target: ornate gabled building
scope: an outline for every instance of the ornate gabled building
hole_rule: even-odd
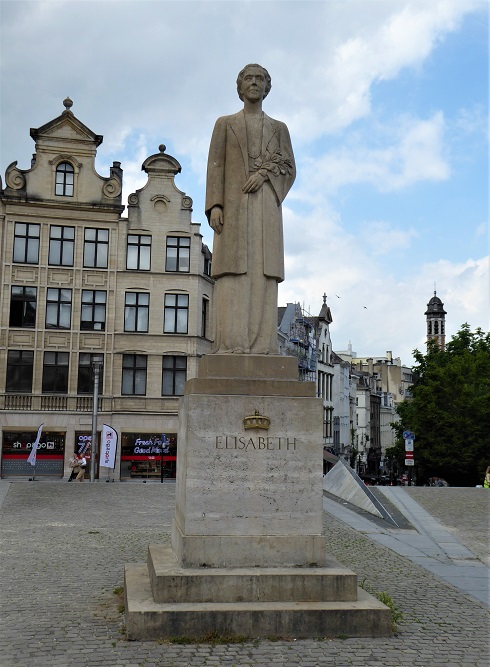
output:
[[[427,304],[427,309],[425,313],[427,325],[427,342],[434,341],[441,350],[444,350],[445,344],[445,317],[446,313],[443,303],[434,290],[434,294]]]
[[[333,382],[334,368],[332,358],[332,345],[329,327],[333,320],[330,309],[327,303],[327,296],[324,294],[322,307],[318,316],[313,316],[303,310],[299,303],[288,303],[286,307],[278,307],[278,348],[280,354],[297,357],[298,361],[298,380],[316,382],[316,396],[322,398],[323,408],[323,447],[332,449],[334,444],[333,427]]]
[[[145,186],[129,196],[127,217],[123,217],[121,163],[114,162],[107,177],[99,175],[95,168],[96,151],[103,140],[74,116],[70,99],[65,99],[63,114],[30,133],[36,144],[30,168],[21,170],[14,161],[6,170],[5,189],[0,188],[0,384],[0,444],[2,476],[33,474],[26,457],[40,424],[44,423],[35,475],[63,476],[69,474],[68,461],[72,454],[90,440],[94,382],[92,370],[94,358],[102,356],[98,405],[98,432],[103,423],[111,425],[120,438],[114,472],[104,467],[100,475],[118,479],[145,479],[174,475],[177,441],[178,403],[185,381],[196,374],[197,358],[211,349],[209,325],[212,303],[213,281],[210,277],[211,254],[202,241],[199,224],[192,222],[192,199],[175,186],[175,176],[182,170],[177,160],[166,153],[163,145],[141,165],[148,178]]]

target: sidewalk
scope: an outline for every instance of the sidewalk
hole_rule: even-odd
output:
[[[490,607],[489,588],[489,568],[478,559],[476,555],[460,542],[455,535],[447,530],[401,487],[377,487],[378,491],[388,499],[407,520],[414,529],[395,529],[382,520],[370,521],[365,512],[362,516],[342,506],[342,502],[336,502],[324,497],[324,509],[329,513],[369,538],[426,569],[486,605]],[[480,492],[475,488],[474,493]]]
[[[119,600],[112,591],[122,584],[124,563],[144,561],[148,543],[169,543],[169,533],[174,510],[174,484],[70,484],[55,482],[13,483],[0,482],[0,501],[7,487],[0,513],[0,600],[2,608],[0,631],[0,667],[274,667],[490,667],[488,651],[489,608],[467,591],[453,586],[425,567],[379,542],[383,534],[373,530],[365,534],[345,523],[346,514],[335,516],[325,511],[325,531],[330,553],[377,591],[386,591],[405,614],[397,635],[388,639],[316,639],[296,641],[253,641],[241,644],[197,645],[127,642],[122,633],[123,616],[118,609]],[[457,512],[464,517],[466,501],[462,494]],[[404,504],[412,496],[402,493]],[[438,553],[424,555],[437,560]],[[446,550],[442,557],[453,560]]]

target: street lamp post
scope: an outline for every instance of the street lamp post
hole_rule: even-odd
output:
[[[94,376],[93,397],[92,424],[91,447],[90,481],[95,482],[95,472],[97,453],[97,426],[98,404],[99,376],[101,368],[103,364],[103,355],[96,354],[92,356],[92,367]]]

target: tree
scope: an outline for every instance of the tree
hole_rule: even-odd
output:
[[[452,486],[471,486],[481,484],[486,468],[490,463],[490,334],[479,329],[472,333],[468,324],[464,324],[442,351],[435,343],[429,342],[427,354],[414,350],[416,362],[413,371],[415,380],[412,389],[412,399],[399,404],[397,410],[401,422],[394,425],[398,439],[396,446],[397,453],[401,452],[403,430],[412,430],[415,434],[415,462],[418,484],[424,484],[429,477],[436,476],[444,478]]]

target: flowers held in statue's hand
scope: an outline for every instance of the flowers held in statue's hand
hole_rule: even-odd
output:
[[[293,160],[289,157],[283,157],[282,152],[278,150],[272,154],[267,151],[255,160],[254,165],[259,170],[263,170],[271,172],[275,176],[284,175],[293,173]]]

